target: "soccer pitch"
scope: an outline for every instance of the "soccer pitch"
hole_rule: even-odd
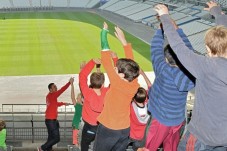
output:
[[[20,12],[21,13],[0,13],[0,76],[11,76],[34,75],[46,75],[69,74],[74,74],[79,73],[79,65],[81,61],[87,61],[91,59],[100,57],[100,31],[105,20],[96,14],[87,12],[28,12],[24,13]],[[127,41],[132,43],[134,51],[135,59],[145,71],[152,71],[152,66],[150,60],[150,46],[137,38],[125,32]],[[117,52],[119,58],[124,57],[123,49],[119,41],[115,37],[113,32],[114,30],[114,25],[108,21],[110,33],[108,37],[110,46],[113,51]]]

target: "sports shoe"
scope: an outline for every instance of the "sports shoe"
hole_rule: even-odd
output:
[[[40,148],[42,147],[37,147],[37,151],[44,151]]]

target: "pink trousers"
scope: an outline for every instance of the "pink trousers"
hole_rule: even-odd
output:
[[[183,127],[184,122],[177,126],[166,126],[162,124],[155,119],[152,119],[152,122],[150,127],[149,130],[146,141],[146,148],[150,150],[148,151],[157,151],[161,144],[163,144],[164,151],[177,151],[177,147],[180,140],[180,132],[182,125]]]

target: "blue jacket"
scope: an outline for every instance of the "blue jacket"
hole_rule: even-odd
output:
[[[156,119],[161,123],[167,126],[175,126],[180,124],[184,121],[185,117],[185,108],[187,97],[188,91],[194,88],[194,79],[188,71],[183,67],[180,68],[171,66],[166,62],[164,54],[164,47],[163,49],[164,41],[164,37],[161,29],[156,31],[156,32],[151,42],[151,58],[155,75],[155,80],[153,85],[149,91],[149,98],[148,109],[150,113],[151,111],[152,116]],[[185,44],[188,48],[193,51],[193,49],[189,41],[186,36],[181,29],[176,30],[180,36],[183,40]]]

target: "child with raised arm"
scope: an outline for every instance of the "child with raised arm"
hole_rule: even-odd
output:
[[[6,127],[5,129],[6,125],[4,120],[0,120],[0,151],[6,151],[7,150],[6,141]]]
[[[99,59],[91,59],[85,66],[81,71],[79,75],[79,85],[84,98],[84,100],[82,112],[82,118],[84,122],[82,133],[81,147],[81,151],[88,151],[90,145],[92,141],[94,141],[98,124],[97,118],[103,109],[104,102],[104,98],[109,88],[108,87],[104,87],[104,83],[105,79],[104,74],[100,72],[93,72],[90,77],[90,85],[87,84],[89,75],[96,64],[101,64],[101,60]]]
[[[79,127],[81,120],[82,112],[83,100],[82,95],[80,92],[77,96],[77,98],[75,98],[74,88],[74,84],[72,82],[71,85],[71,97],[73,105],[74,105],[75,111],[72,123],[73,133],[73,145],[75,145],[77,147],[81,146],[79,144],[78,135],[79,131]]]
[[[184,43],[175,29],[171,21],[167,7],[163,5],[157,5],[155,8],[159,15],[166,35],[171,46],[182,64],[196,79],[195,94],[196,94],[195,103],[192,115],[192,118],[188,126],[188,130],[181,141],[178,147],[178,151],[193,150],[221,150],[226,151],[227,141],[227,112],[226,108],[227,104],[227,38],[227,16],[222,13],[220,7],[215,3],[211,1],[207,3],[208,7],[206,10],[209,10],[215,18],[217,23],[225,26],[220,26],[214,27],[208,30],[205,36],[205,42],[208,54],[208,56],[203,56],[193,53],[189,49]]]
[[[194,86],[193,79],[189,73],[182,66],[177,58],[174,53],[171,47],[168,44],[164,49],[164,38],[163,31],[160,24],[160,29],[157,30],[151,42],[151,58],[155,75],[155,80],[152,87],[149,91],[149,98],[148,109],[152,116],[151,125],[149,129],[146,141],[146,147],[151,151],[156,151],[162,143],[165,151],[176,151],[180,138],[180,131],[185,121],[185,109],[187,98],[188,91],[195,87]],[[177,28],[177,32],[183,40],[185,45],[189,48],[189,51],[193,52],[192,46],[186,36],[180,28],[179,30],[176,24],[175,25],[176,30]]]
[[[105,102],[104,107],[102,112],[98,118],[100,124],[98,128],[94,146],[94,151],[112,151],[110,150],[125,151],[128,144],[128,140],[130,129],[129,130],[130,124],[130,107],[131,101],[133,97],[138,90],[139,86],[137,79],[139,75],[139,65],[133,60],[133,56],[131,44],[128,44],[124,36],[124,33],[117,27],[114,29],[116,30],[115,34],[121,42],[124,47],[126,58],[117,60],[116,67],[113,66],[111,59],[111,52],[107,41],[108,25],[104,22],[104,27],[101,32],[101,43],[102,49],[101,53],[102,63],[106,71],[110,81],[110,88],[108,92],[105,97]]]
[[[77,147],[81,146],[79,144],[78,135],[79,131],[79,127],[81,120],[82,114],[83,98],[82,94],[80,92],[77,96],[77,98],[75,98],[74,85],[74,78],[71,84],[71,99],[75,109],[75,111],[72,123],[73,133],[73,145],[75,145]],[[82,62],[80,65],[80,72],[83,69],[86,64],[86,62]]]
[[[150,115],[148,114],[147,103],[147,92],[143,87],[139,87],[137,91],[137,92],[133,98],[130,109],[130,144],[132,144],[132,147],[134,151],[137,151],[138,148],[141,148],[145,146],[145,131],[147,124],[148,120],[150,119]],[[147,76],[146,75],[143,70],[140,70],[140,75],[142,75],[148,87],[149,90],[151,86],[151,83]]]

